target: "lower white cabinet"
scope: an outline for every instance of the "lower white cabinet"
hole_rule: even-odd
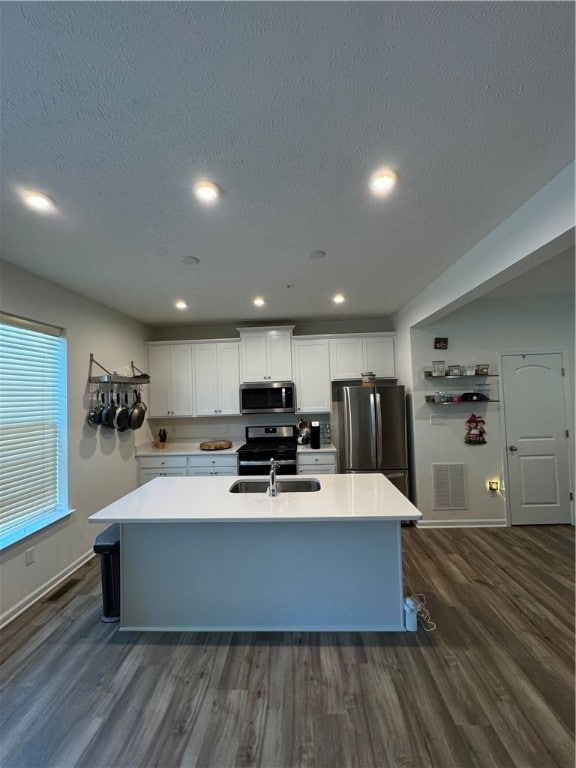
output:
[[[157,477],[166,476],[186,476],[187,472],[187,456],[173,456],[171,457],[142,457],[138,459],[139,467],[139,484],[141,485]]]
[[[336,474],[336,451],[307,452],[297,452],[297,468],[298,474]]]
[[[236,453],[231,454],[217,455],[192,455],[188,457],[188,470],[187,474],[190,476],[206,476],[210,475],[223,476],[233,476],[238,474],[238,458]]]
[[[227,454],[187,455],[164,457],[138,457],[139,469],[139,484],[142,485],[155,477],[170,476],[198,476],[223,475],[234,476],[238,474],[238,459],[236,453]]]

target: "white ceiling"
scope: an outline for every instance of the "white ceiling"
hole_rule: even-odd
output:
[[[455,2],[45,3],[2,3],[2,258],[152,325],[194,324],[388,316],[398,310],[574,159],[574,5],[566,2]],[[371,172],[386,164],[399,173],[399,187],[385,199],[371,198],[366,185]],[[39,215],[23,208],[17,193],[22,187],[42,190],[57,201],[57,215]],[[193,198],[190,186],[203,175],[213,179],[225,192],[218,205],[204,207]],[[179,313],[172,305],[177,297],[189,301],[189,310]],[[326,250],[326,259],[314,262],[306,257],[314,249]],[[338,308],[329,300],[337,290],[349,299]],[[259,311],[250,302],[259,293],[269,302]],[[186,255],[201,260],[195,267],[182,263]]]

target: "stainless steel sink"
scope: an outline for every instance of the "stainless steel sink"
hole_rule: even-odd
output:
[[[312,492],[319,491],[321,487],[320,482],[315,479],[276,479],[276,487],[278,493],[293,493]],[[230,493],[267,493],[269,488],[269,480],[236,480],[229,489]]]

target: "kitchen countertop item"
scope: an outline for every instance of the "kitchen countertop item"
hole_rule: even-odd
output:
[[[204,451],[211,451],[224,450],[228,449],[232,447],[232,442],[228,440],[214,440],[212,441],[204,441],[200,443],[200,449]]]

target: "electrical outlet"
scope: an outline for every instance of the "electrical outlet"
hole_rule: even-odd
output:
[[[28,566],[32,565],[35,561],[35,552],[34,548],[30,548],[26,550],[25,551],[25,565]]]
[[[443,425],[445,424],[445,420],[443,416],[435,414],[430,414],[430,425]]]

